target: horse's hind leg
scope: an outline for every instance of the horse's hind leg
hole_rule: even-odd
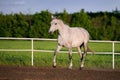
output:
[[[84,54],[82,55],[81,62],[81,68],[85,67],[84,66],[84,62],[87,52],[87,44],[89,43],[84,43]]]
[[[80,58],[80,62],[82,58],[82,54],[81,47],[77,47]]]
[[[54,69],[56,66],[56,55],[60,50],[62,47],[63,46],[59,46],[58,44],[58,46],[54,53],[53,64]]]

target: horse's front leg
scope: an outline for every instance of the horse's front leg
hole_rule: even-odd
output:
[[[69,69],[72,69],[72,64],[73,66],[72,61],[72,48],[69,48],[69,56],[70,62]]]
[[[54,53],[53,62],[53,66],[55,69],[56,65],[56,55],[60,50],[62,47],[63,46],[58,45],[58,46]]]

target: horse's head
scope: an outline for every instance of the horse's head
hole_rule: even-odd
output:
[[[50,24],[51,24],[49,31],[50,34],[54,34],[52,33],[60,28],[60,20],[55,17],[52,16],[52,20]]]

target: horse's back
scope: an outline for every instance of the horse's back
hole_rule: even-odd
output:
[[[77,38],[80,38],[87,41],[89,40],[89,34],[87,30],[83,28],[79,27],[74,27],[76,28],[71,28],[73,32],[72,31],[73,36],[74,34],[77,35]]]

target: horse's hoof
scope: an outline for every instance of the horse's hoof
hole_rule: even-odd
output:
[[[84,67],[80,67],[79,70],[83,70]]]
[[[82,67],[80,67],[79,70],[82,70]]]
[[[55,64],[54,66],[53,64],[53,68],[56,68]]]

